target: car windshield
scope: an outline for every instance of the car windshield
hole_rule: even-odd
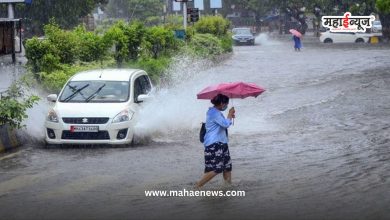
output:
[[[233,33],[236,35],[251,35],[251,33],[250,29],[246,29],[247,28],[243,29],[233,29]]]
[[[381,22],[379,21],[374,21],[373,24],[376,25],[381,25]]]
[[[123,81],[70,81],[65,87],[60,97],[60,102],[75,102],[79,103],[92,102],[96,103],[103,102],[126,102],[129,98],[129,82]]]

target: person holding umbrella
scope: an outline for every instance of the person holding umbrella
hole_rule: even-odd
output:
[[[219,94],[210,100],[213,105],[207,112],[206,119],[206,133],[204,139],[204,143],[205,167],[204,174],[200,181],[196,183],[196,188],[200,188],[218,174],[223,172],[223,177],[226,183],[231,183],[231,177],[232,165],[229,151],[228,146],[228,139],[226,130],[232,123],[233,118],[235,118],[235,111],[234,107],[230,108],[226,119],[222,113],[222,112],[226,110],[228,106],[229,102],[229,97]]]
[[[232,82],[230,83],[221,83],[216,85],[212,85],[205,88],[197,94],[197,99],[203,99],[210,100],[214,107],[210,107],[206,115],[206,122],[205,124],[206,132],[203,139],[204,148],[205,164],[204,175],[196,184],[195,188],[199,189],[201,187],[217,175],[217,174],[222,173],[226,183],[231,183],[231,178],[232,164],[228,144],[227,129],[233,124],[233,120],[235,117],[235,111],[234,107],[230,108],[226,119],[222,113],[227,109],[229,102],[229,98],[238,98],[243,99],[247,97],[256,97],[266,90],[252,83],[236,82]]]
[[[294,43],[294,47],[295,51],[300,51],[300,50],[302,47],[301,39],[302,35],[300,32],[294,29],[291,29],[289,30],[290,32],[293,36]]]

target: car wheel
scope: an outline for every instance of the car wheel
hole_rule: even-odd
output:
[[[358,38],[358,40],[357,38],[355,42],[358,43],[364,43],[365,42],[362,38]]]
[[[333,40],[329,38],[326,38],[324,41],[324,43],[333,43]]]

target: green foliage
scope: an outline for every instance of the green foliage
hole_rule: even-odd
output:
[[[143,41],[146,30],[141,22],[134,22],[130,24],[125,24],[124,21],[118,21],[106,32],[103,38],[106,43],[110,45],[114,45],[115,49],[114,57],[118,64],[121,65],[123,61],[126,61],[130,59],[134,60],[138,59]]]
[[[43,83],[44,88],[51,92],[56,93],[57,93],[61,90],[62,86],[66,83],[68,79],[78,72],[84,71],[87,70],[96,69],[115,66],[114,65],[114,61],[112,60],[107,60],[103,62],[92,62],[84,64],[80,63],[81,64],[67,65],[61,65],[60,68],[52,72],[41,72],[40,75],[41,82]]]
[[[0,94],[0,125],[8,125],[13,128],[21,128],[25,126],[22,124],[23,120],[27,118],[26,110],[32,107],[39,99],[37,96],[25,96],[23,92],[22,83],[14,83],[7,91]]]
[[[151,79],[154,83],[158,83],[161,77],[169,66],[171,62],[171,58],[162,56],[156,59],[152,58],[144,58],[140,59],[137,63],[131,63],[130,62],[129,67],[142,69],[146,71],[149,75]]]
[[[170,15],[166,17],[166,22],[165,26],[173,30],[176,29],[182,29],[183,27],[183,16],[175,15]]]
[[[147,29],[145,37],[145,41],[144,45],[147,49],[147,53],[150,53],[153,58],[158,58],[161,54],[165,53],[166,54],[169,50],[174,48],[175,46],[175,40],[173,32],[161,26],[156,26]]]
[[[225,52],[232,52],[233,50],[233,42],[230,34],[228,34],[220,38],[221,43],[221,47],[224,53]]]
[[[53,92],[59,92],[68,79],[78,72],[85,70],[101,68],[114,65],[114,60],[117,66],[123,66],[124,61],[126,66],[143,69],[147,71],[154,82],[158,82],[161,76],[170,64],[172,54],[181,52],[187,55],[200,56],[206,58],[212,58],[223,53],[232,51],[232,43],[230,34],[227,30],[228,26],[228,22],[220,17],[212,17],[203,19],[203,24],[197,27],[189,27],[186,31],[186,41],[177,40],[174,36],[174,30],[178,28],[174,25],[146,27],[140,22],[134,21],[130,23],[126,23],[123,21],[117,21],[106,31],[99,34],[87,31],[83,26],[79,26],[73,30],[67,31],[60,29],[58,25],[54,24],[45,25],[45,39],[32,38],[26,42],[26,55],[29,61],[28,63],[45,88]],[[213,26],[211,33],[196,33],[209,25]],[[111,52],[108,48],[112,48]]]
[[[79,59],[84,62],[90,62],[94,61],[103,60],[104,58],[107,54],[108,48],[110,45],[105,42],[102,36],[96,34],[92,32],[87,31],[84,26],[79,26],[75,29],[75,33],[79,42]]]
[[[380,12],[387,14],[390,14],[390,0],[377,0],[376,2],[376,6]]]
[[[192,48],[195,54],[202,57],[207,57],[212,56],[219,55],[223,53],[223,49],[222,49],[220,40],[215,36],[211,34],[196,34],[192,39],[192,40],[189,45],[191,49]]]
[[[52,23],[47,25],[46,25],[44,29],[45,31],[45,35],[52,45],[56,46],[55,47],[58,51],[57,55],[59,56],[60,60],[61,63],[70,64],[74,63],[77,60],[80,48],[79,45],[80,42],[77,36],[74,32],[62,30],[58,25]]]
[[[28,59],[28,63],[32,68],[34,72],[48,71],[52,71],[54,69],[59,65],[59,61],[60,59],[58,55],[57,56],[56,48],[46,39],[39,39],[35,37],[34,38],[27,40],[25,45],[26,49],[26,58]]]
[[[24,18],[24,22],[23,22],[26,27],[26,31],[33,35],[42,35],[43,31],[43,26],[49,23],[50,19],[54,18],[59,25],[64,28],[70,28],[74,27],[80,23],[79,19],[86,16],[91,13],[94,8],[99,4],[104,5],[108,3],[108,0],[82,0],[84,1],[76,0],[34,0],[32,4],[29,5],[25,4],[17,4],[16,17]]]
[[[134,20],[134,19],[145,20],[149,17],[157,16],[161,16],[163,12],[163,1],[151,0],[111,0],[107,6],[107,10],[106,11],[110,17],[120,18],[124,18]]]
[[[126,25],[123,21],[119,21],[113,25],[106,33],[103,38],[106,43],[110,45],[114,45],[115,49],[114,58],[120,67],[122,63],[126,58],[128,54],[128,38],[126,37],[124,29],[125,29]]]
[[[199,33],[207,34],[212,34],[216,36],[222,36],[226,35],[229,29],[230,24],[229,21],[220,16],[204,16],[197,22],[196,22],[194,26],[196,31]]]
[[[141,46],[143,42],[145,36],[146,30],[142,23],[140,22],[133,22],[125,28],[125,34],[127,38],[128,46],[127,44],[128,50],[128,57],[133,60],[137,60],[139,55],[141,51]]]
[[[187,41],[191,41],[194,35],[196,34],[195,29],[195,28],[191,26],[192,27],[187,27],[186,32],[186,39]]]

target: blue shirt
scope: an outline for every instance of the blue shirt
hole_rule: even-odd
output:
[[[226,134],[226,130],[232,123],[231,119],[226,119],[222,113],[221,111],[214,107],[210,107],[206,115],[206,133],[204,139],[204,145],[205,147],[209,146],[214,143],[219,142],[224,143],[228,143],[228,138]]]

